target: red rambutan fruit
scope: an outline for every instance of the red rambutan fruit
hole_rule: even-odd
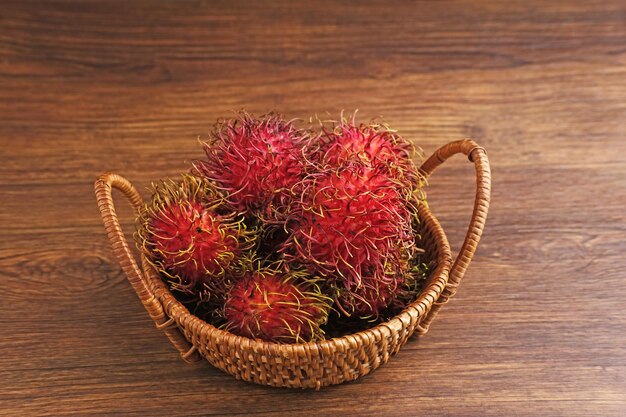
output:
[[[302,182],[302,198],[291,213],[286,226],[292,234],[281,248],[289,261],[307,267],[310,271],[326,278],[341,296],[337,300],[339,309],[349,315],[355,313],[363,317],[376,316],[393,298],[392,294],[408,268],[408,263],[415,249],[415,237],[411,226],[412,214],[402,190],[402,184],[388,175],[384,166],[374,166],[358,161],[350,161],[336,169],[310,174]],[[353,301],[349,296],[357,296]],[[364,303],[358,302],[359,297]]]
[[[304,176],[307,165],[307,144],[310,139],[308,132],[296,129],[291,121],[285,121],[281,115],[270,114],[257,118],[241,111],[238,118],[218,123],[209,141],[204,143],[206,159],[194,163],[195,171],[214,182],[226,192],[228,201],[241,211],[247,211],[261,217],[274,218],[275,205],[282,207],[289,203],[279,201],[294,195],[293,187],[301,181]]]
[[[302,271],[285,271],[270,266],[249,271],[231,287],[224,306],[225,329],[233,333],[250,338],[276,342],[297,343],[323,339],[323,333],[320,326],[326,323],[332,301],[323,295],[317,283]]]
[[[223,294],[226,290],[226,281],[236,268],[242,252],[249,249],[254,245],[255,231],[247,228],[238,212],[228,205],[215,187],[208,180],[185,174],[180,182],[165,181],[154,187],[153,198],[144,208],[139,217],[137,232],[142,250],[151,262],[170,284],[171,288],[189,294],[196,294],[207,301],[213,294]]]
[[[388,272],[382,277],[374,271],[368,271],[368,265],[361,267],[364,271],[362,275],[360,283],[346,285],[346,282],[335,283],[334,288],[337,294],[337,305],[339,310],[348,316],[354,315],[357,317],[367,319],[375,319],[390,306],[398,306],[403,303],[399,296],[404,294],[404,285],[408,277],[405,265],[398,266],[388,263],[382,268]],[[404,259],[400,261],[404,264]]]
[[[368,124],[356,124],[356,113],[348,120],[342,116],[340,122],[328,127],[322,125],[322,134],[318,141],[317,159],[322,166],[338,167],[347,162],[357,160],[371,166],[385,166],[390,176],[412,188],[421,186],[421,178],[413,161],[418,153],[414,145],[392,130],[385,123],[373,121]]]

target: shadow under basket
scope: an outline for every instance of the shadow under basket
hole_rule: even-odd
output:
[[[438,221],[425,204],[419,207],[421,246],[425,251],[424,259],[432,265],[423,289],[415,301],[392,319],[363,331],[322,341],[298,344],[281,344],[249,339],[221,330],[191,314],[185,306],[174,297],[153,267],[142,257],[142,270],[136,263],[120,225],[112,199],[112,189],[116,188],[126,196],[137,215],[143,204],[142,198],[129,181],[116,174],[104,174],[95,183],[96,197],[106,230],[116,257],[128,279],[158,329],[163,331],[185,361],[193,362],[206,358],[213,366],[240,379],[264,385],[295,388],[319,388],[356,379],[373,371],[383,364],[403,346],[414,332],[425,334],[438,311],[455,293],[476,249],[486,220],[490,196],[490,169],[485,150],[470,140],[460,140],[440,147],[419,169],[426,178],[443,162],[457,153],[465,154],[475,166],[477,184],[474,208],[467,235],[456,259],[452,262],[448,240]]]

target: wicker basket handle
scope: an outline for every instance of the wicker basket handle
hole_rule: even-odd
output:
[[[145,282],[143,273],[137,264],[131,252],[117,216],[113,202],[112,193],[112,187],[120,190],[129,201],[137,216],[143,204],[143,200],[133,185],[128,180],[118,175],[109,173],[101,176],[95,183],[95,192],[99,209],[101,213],[105,229],[112,246],[115,255],[131,285],[137,294],[158,329],[162,329],[171,342],[178,350],[186,361],[193,362],[200,359],[195,349],[185,338],[172,320],[167,318],[164,312],[163,307]]]
[[[443,304],[454,296],[475,252],[484,228],[490,201],[491,183],[490,165],[485,150],[472,140],[466,139],[449,143],[440,148],[421,165],[420,171],[425,177],[429,176],[436,168],[453,155],[460,153],[466,154],[475,167],[477,185],[473,212],[466,237],[450,271],[448,283],[426,317],[422,320],[418,329],[419,333],[427,333],[430,324]]]

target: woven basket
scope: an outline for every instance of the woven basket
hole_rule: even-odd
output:
[[[241,337],[219,329],[193,315],[172,295],[155,270],[142,255],[142,270],[137,264],[130,250],[116,214],[112,198],[112,188],[117,188],[126,196],[137,214],[143,204],[143,200],[134,187],[124,178],[115,174],[104,174],[95,183],[96,197],[106,230],[116,256],[130,283],[159,330],[164,332],[186,362],[195,362],[204,357],[214,366],[240,379],[265,385],[296,388],[318,388],[357,379],[376,369],[400,349],[414,332],[424,335],[442,305],[454,295],[475,251],[485,223],[490,197],[490,169],[485,150],[469,139],[448,143],[439,149],[419,168],[426,178],[443,162],[456,153],[464,153],[476,167],[477,187],[474,208],[468,231],[458,256],[453,264],[447,238],[440,224],[425,205],[419,207],[421,246],[426,252],[425,256],[433,265],[424,289],[417,299],[398,315],[386,322],[360,332],[319,342],[300,344],[278,344]]]

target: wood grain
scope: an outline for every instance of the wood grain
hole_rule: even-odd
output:
[[[626,4],[621,1],[468,1],[260,2],[233,1],[131,2],[3,1],[0,10],[0,225],[0,279],[0,415],[136,414],[147,415],[331,415],[622,416],[626,414],[626,123]],[[428,154],[446,142],[470,136],[487,149],[494,174],[492,206],[482,243],[456,298],[444,308],[425,337],[414,339],[389,363],[362,380],[316,392],[275,389],[242,383],[203,364],[187,366],[151,322],[114,261],[96,209],[91,183],[104,170],[122,173],[144,191],[151,181],[178,173],[202,153],[195,138],[205,134],[215,120],[241,108],[259,112],[275,109],[297,118],[359,108],[362,120],[381,114],[404,135],[415,140]],[[473,203],[472,166],[458,157],[433,174],[428,197],[454,248],[459,248]],[[125,227],[132,228],[131,211],[119,205]]]

